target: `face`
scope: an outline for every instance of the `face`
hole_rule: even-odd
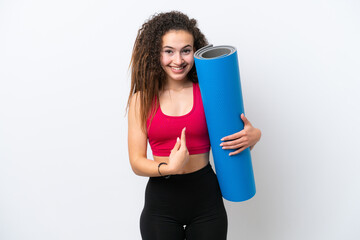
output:
[[[182,30],[169,30],[162,38],[161,61],[161,65],[167,75],[167,80],[183,80],[187,78],[187,75],[193,66],[194,64],[194,40],[192,34],[186,31]]]

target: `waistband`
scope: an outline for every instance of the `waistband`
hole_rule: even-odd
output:
[[[150,177],[150,180],[155,181],[164,181],[183,180],[190,180],[195,179],[201,176],[210,173],[208,172],[213,172],[212,166],[209,162],[206,166],[194,172],[182,174],[179,174],[171,175],[170,178],[166,179],[163,177]]]

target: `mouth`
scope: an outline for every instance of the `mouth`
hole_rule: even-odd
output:
[[[179,71],[185,68],[187,66],[185,65],[184,65],[180,67],[176,67],[170,66],[171,68],[172,69],[176,71]]]

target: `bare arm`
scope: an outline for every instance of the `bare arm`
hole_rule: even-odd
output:
[[[128,146],[129,158],[132,169],[135,174],[142,176],[159,176],[158,169],[158,163],[150,159],[147,159],[147,134],[143,131],[141,126],[140,111],[140,101],[139,94],[137,93],[132,96],[129,107],[128,118]],[[161,172],[165,171],[164,166],[161,166]]]
[[[143,131],[141,126],[140,111],[140,102],[138,97],[138,94],[134,94],[131,99],[129,108],[128,117],[128,146],[129,158],[132,169],[134,173],[140,176],[160,176],[158,171],[158,167],[159,163],[147,158],[147,134]],[[180,170],[181,170],[188,159],[188,152],[186,147],[185,136],[185,128],[182,132],[181,140],[177,141],[174,147],[170,156],[168,165],[161,165],[160,169],[161,175],[167,175],[176,174]]]

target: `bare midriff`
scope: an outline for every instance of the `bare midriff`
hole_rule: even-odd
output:
[[[209,152],[204,153],[200,154],[189,155],[189,160],[183,169],[183,171],[178,174],[184,174],[194,172],[201,169],[206,166],[209,162]],[[169,157],[157,156],[153,156],[154,160],[155,161],[159,163],[161,162],[165,162],[168,163],[169,159]]]

